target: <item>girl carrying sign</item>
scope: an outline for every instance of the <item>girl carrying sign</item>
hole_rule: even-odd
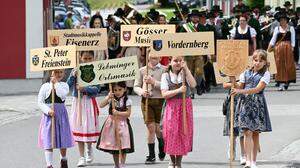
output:
[[[264,132],[268,132],[272,131],[267,105],[264,94],[265,87],[269,84],[270,80],[270,74],[268,70],[267,59],[267,55],[266,51],[262,50],[256,50],[253,55],[253,67],[240,75],[240,79],[238,89],[232,89],[232,94],[240,94],[239,101],[238,99],[236,110],[238,117],[235,118],[239,119],[233,123],[236,125],[237,124],[240,129],[244,134],[245,141],[245,145],[246,163],[245,168],[257,168],[256,163],[256,159],[257,153],[259,146],[259,133]]]
[[[71,131],[66,107],[64,103],[68,93],[69,93],[69,87],[66,83],[61,81],[64,76],[64,70],[54,70],[51,75],[50,82],[43,84],[39,91],[38,98],[38,104],[39,108],[44,112],[43,116],[41,120],[39,132],[38,145],[45,150],[45,156],[47,168],[53,168],[53,148],[60,149],[61,157],[61,168],[68,168],[66,155],[67,149],[74,146],[74,140]],[[52,122],[52,117],[54,117],[55,123],[55,127],[54,144],[52,144],[51,128]],[[52,100],[52,94],[51,92],[54,85],[54,109],[51,108]]]
[[[101,103],[100,106],[102,108],[109,105],[109,115],[106,120],[102,127],[100,136],[96,147],[100,150],[107,152],[113,155],[114,162],[115,164],[115,168],[125,168],[126,154],[134,152],[134,147],[133,132],[129,120],[131,113],[132,100],[128,98],[127,93],[127,88],[125,82],[118,82],[113,84],[112,89],[114,93],[110,92]],[[116,136],[116,126],[119,134],[120,134],[121,143],[120,145]],[[115,103],[115,110],[112,104],[112,98]],[[121,151],[121,158],[120,155],[120,149]]]
[[[96,143],[97,138],[100,134],[98,117],[99,113],[98,105],[96,100],[96,96],[97,96],[100,90],[100,86],[92,86],[82,87],[77,84],[77,70],[74,69],[71,73],[69,78],[67,81],[68,85],[73,89],[72,96],[73,96],[72,109],[72,114],[71,121],[74,138],[78,145],[80,156],[77,166],[82,167],[86,165],[87,163],[91,163],[93,160],[92,143]],[[86,63],[94,61],[94,51],[82,51],[80,54],[80,59],[81,63]],[[81,95],[81,100],[79,105],[81,110],[82,116],[77,116],[78,106],[78,99],[77,101],[78,95],[77,96],[78,90],[80,90]],[[77,119],[78,117],[82,117],[82,123],[80,124]],[[85,142],[87,145],[87,151],[85,157]]]
[[[165,110],[163,118],[163,129],[164,149],[166,153],[170,155],[171,161],[168,168],[174,168],[175,166],[179,168],[181,167],[181,162],[183,155],[187,155],[187,153],[192,151],[193,137],[193,116],[192,101],[190,97],[191,92],[191,88],[194,88],[196,86],[196,82],[190,71],[186,65],[182,57],[172,57],[170,65],[168,72],[163,74],[161,80],[161,87],[162,97],[166,98],[166,103]],[[187,124],[186,135],[184,135],[183,124],[183,102],[182,95],[184,92],[186,95],[186,117]],[[182,80],[182,74],[185,70],[186,78]],[[187,85],[183,87],[183,80],[186,80]]]

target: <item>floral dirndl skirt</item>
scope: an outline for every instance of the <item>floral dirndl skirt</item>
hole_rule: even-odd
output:
[[[240,130],[246,130],[262,132],[271,132],[272,130],[271,123],[268,110],[266,101],[264,95],[265,94],[253,94],[249,95],[240,95],[236,109],[236,115],[239,115],[235,117],[236,121],[235,122],[235,127],[239,127]]]

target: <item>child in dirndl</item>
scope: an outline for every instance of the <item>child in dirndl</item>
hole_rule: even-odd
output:
[[[114,160],[115,168],[125,168],[126,154],[134,152],[134,146],[133,133],[131,125],[129,119],[131,112],[132,101],[127,96],[127,90],[125,82],[119,82],[113,84],[113,92],[110,92],[108,96],[101,102],[100,107],[102,108],[109,104],[109,115],[106,120],[102,127],[101,132],[97,145],[97,149],[112,154]],[[115,105],[115,109],[113,109],[112,103],[111,99],[113,99]],[[121,155],[119,154],[121,149]]]
[[[69,93],[69,86],[65,82],[61,82],[64,76],[64,70],[54,70],[51,75],[50,82],[43,84],[39,91],[38,98],[38,105],[44,114],[43,114],[40,125],[39,132],[38,143],[39,147],[45,150],[45,157],[47,168],[53,168],[53,149],[60,149],[61,159],[61,168],[68,168],[67,160],[66,156],[67,148],[70,148],[74,146],[74,141],[69,122],[68,115],[66,107],[64,103],[68,93]],[[52,104],[52,90],[54,84],[54,109],[51,108]],[[52,141],[52,130],[54,132],[54,141]],[[52,122],[52,117],[54,117],[54,123]],[[52,123],[54,126],[54,131],[52,128]]]
[[[100,134],[99,122],[98,118],[99,114],[99,110],[97,102],[96,97],[100,91],[100,86],[96,85],[83,87],[77,84],[77,70],[74,69],[71,73],[67,82],[68,84],[73,90],[72,94],[73,98],[72,105],[71,110],[72,108],[72,116],[70,121],[74,138],[78,145],[80,157],[77,166],[79,167],[83,167],[92,162],[93,158],[92,143],[96,143],[97,139]],[[94,51],[82,51],[80,54],[80,59],[81,63],[86,63],[94,61]],[[78,104],[78,90],[80,90],[80,104]],[[78,112],[79,108],[81,112],[81,116],[78,116]],[[85,150],[85,143],[87,147],[87,150]],[[77,117],[81,117],[81,124],[79,118]]]
[[[168,72],[164,73],[161,80],[161,87],[162,97],[166,99],[165,111],[163,117],[163,128],[162,128],[164,144],[164,151],[170,155],[171,160],[169,164],[169,168],[181,168],[182,157],[192,151],[193,137],[193,114],[192,101],[190,97],[191,93],[191,88],[194,88],[196,86],[196,82],[190,71],[186,65],[182,57],[172,57],[170,65]],[[185,99],[186,107],[186,134],[184,134],[183,119],[183,96],[184,92],[186,95],[186,101]],[[184,70],[185,72],[185,79],[182,78]],[[187,81],[186,82],[186,86],[183,85],[183,80]]]
[[[239,98],[237,103],[236,112],[238,120],[233,123],[238,125],[240,132],[243,132],[245,141],[245,146],[246,164],[244,168],[257,168],[256,163],[256,159],[259,148],[259,134],[262,132],[268,132],[272,131],[271,123],[267,106],[266,100],[264,94],[264,90],[270,81],[270,72],[266,69],[268,69],[267,56],[267,52],[263,50],[256,50],[253,54],[253,67],[240,75],[240,80],[238,86],[238,88],[232,89],[232,94],[239,94]]]

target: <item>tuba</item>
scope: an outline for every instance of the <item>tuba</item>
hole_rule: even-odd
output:
[[[120,44],[120,31],[115,30],[111,27],[109,27],[108,34],[108,48],[113,51],[117,50],[119,48]]]

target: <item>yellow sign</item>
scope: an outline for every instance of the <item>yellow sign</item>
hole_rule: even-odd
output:
[[[150,55],[153,56],[192,56],[207,55],[211,55],[215,54],[214,43],[214,36],[213,32],[192,32],[188,33],[177,33],[169,34],[155,35],[151,35],[150,37],[152,41]]]
[[[215,76],[216,82],[218,84],[223,84],[225,82],[230,82],[230,81],[229,77],[222,73],[219,68],[216,62],[213,63],[213,64]],[[235,79],[239,79],[239,75],[234,76],[237,78]]]
[[[55,30],[48,30],[48,46],[51,47],[59,46],[64,45],[76,45],[78,51],[95,50],[106,50],[107,48],[107,31],[104,27],[99,29],[75,29]]]
[[[220,70],[222,72],[228,76],[235,76],[241,74],[246,69],[249,64],[248,51],[248,40],[217,40],[217,63]]]
[[[121,46],[149,46],[151,45],[151,41],[149,36],[153,34],[158,34],[175,33],[176,31],[175,25],[121,25]]]
[[[30,71],[44,71],[48,70],[61,69],[72,68],[76,67],[76,46],[72,45],[73,46],[63,46],[44,48],[36,49],[32,49],[30,52]]]
[[[122,81],[133,80],[137,78],[139,74],[139,70],[137,56],[129,56],[131,57],[127,57],[107,60],[97,61],[89,63],[80,64],[79,69],[79,83],[81,86],[85,86],[101,84],[117,82]]]

